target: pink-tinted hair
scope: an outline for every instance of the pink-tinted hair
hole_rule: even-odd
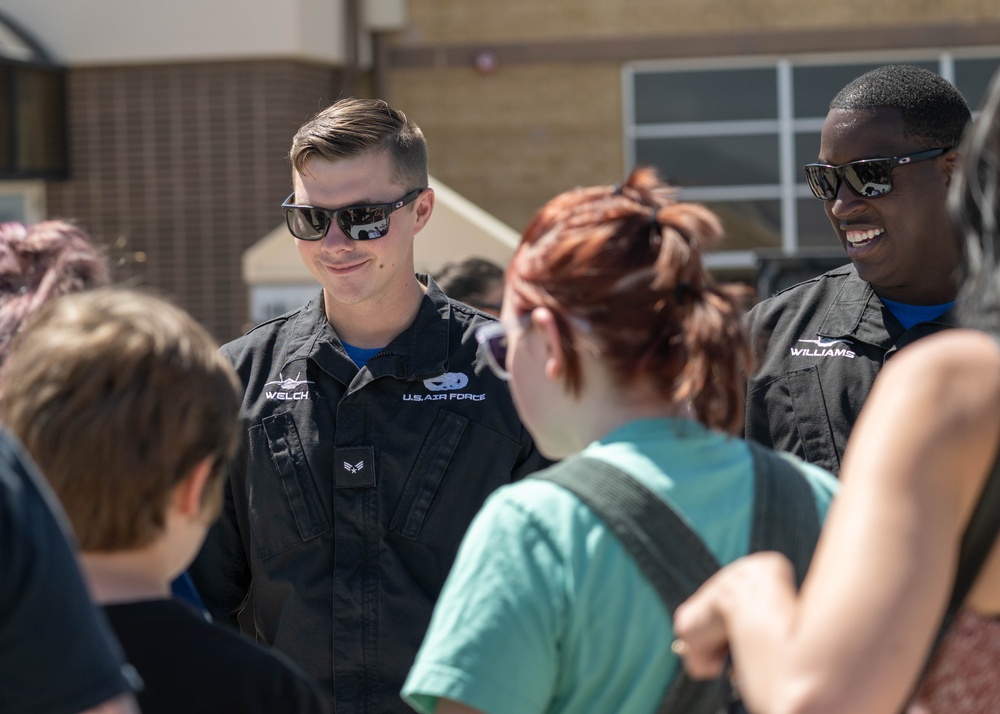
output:
[[[6,358],[11,342],[28,319],[44,304],[56,296],[109,284],[110,278],[107,262],[82,229],[70,222],[63,220],[48,220],[28,225],[17,222],[0,223],[0,363]]]

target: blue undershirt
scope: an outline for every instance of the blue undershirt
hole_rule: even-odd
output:
[[[918,324],[932,321],[946,313],[955,305],[955,301],[936,305],[911,305],[893,301],[880,297],[881,302],[888,308],[893,315],[907,330]]]
[[[381,352],[383,348],[360,348],[342,341],[345,350],[354,363],[360,368],[364,366],[370,358]]]
[[[186,570],[178,576],[171,584],[171,589],[173,596],[194,606],[206,619],[211,620],[206,607],[191,578]]]

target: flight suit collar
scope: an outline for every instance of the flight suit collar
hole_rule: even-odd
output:
[[[849,337],[859,341],[889,349],[894,346],[901,347],[898,343],[902,335],[914,332],[922,336],[927,330],[935,331],[942,326],[956,326],[954,308],[935,320],[915,326],[907,331],[879,298],[870,284],[861,279],[852,265],[841,285],[837,296],[820,323],[817,332],[821,337],[836,338]]]
[[[321,292],[292,319],[287,341],[280,359],[284,371],[293,362],[309,358],[345,384],[350,384],[360,377],[362,384],[385,375],[406,380],[424,379],[442,374],[447,368],[450,337],[451,305],[448,299],[430,276],[417,273],[417,279],[427,287],[414,322],[398,335],[361,370],[365,375],[359,375],[357,368],[347,355],[340,339],[326,318]]]

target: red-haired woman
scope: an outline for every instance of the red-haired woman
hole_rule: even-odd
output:
[[[577,189],[558,196],[542,208],[527,229],[509,267],[500,322],[481,329],[493,369],[509,380],[518,412],[543,454],[557,460],[577,453],[623,470],[675,508],[721,564],[747,553],[754,488],[753,458],[746,443],[735,437],[743,423],[743,378],[751,357],[742,324],[739,290],[715,285],[701,266],[700,250],[720,239],[720,223],[705,207],[676,201],[651,170],[636,170],[623,185]],[[424,712],[655,712],[677,670],[671,618],[656,591],[606,524],[572,492],[547,480],[530,479],[501,489],[489,500],[466,536],[403,694],[411,704]],[[788,461],[809,487],[818,511],[823,514],[836,483],[828,473],[790,457]]]

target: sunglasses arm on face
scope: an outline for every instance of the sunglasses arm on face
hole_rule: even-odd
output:
[[[507,329],[506,325],[499,320],[487,323],[479,327],[475,333],[476,340],[482,348],[487,360],[487,364],[496,376],[507,382],[511,376],[506,364],[508,344]],[[518,325],[523,329],[531,324],[531,313],[524,313],[518,319]]]

